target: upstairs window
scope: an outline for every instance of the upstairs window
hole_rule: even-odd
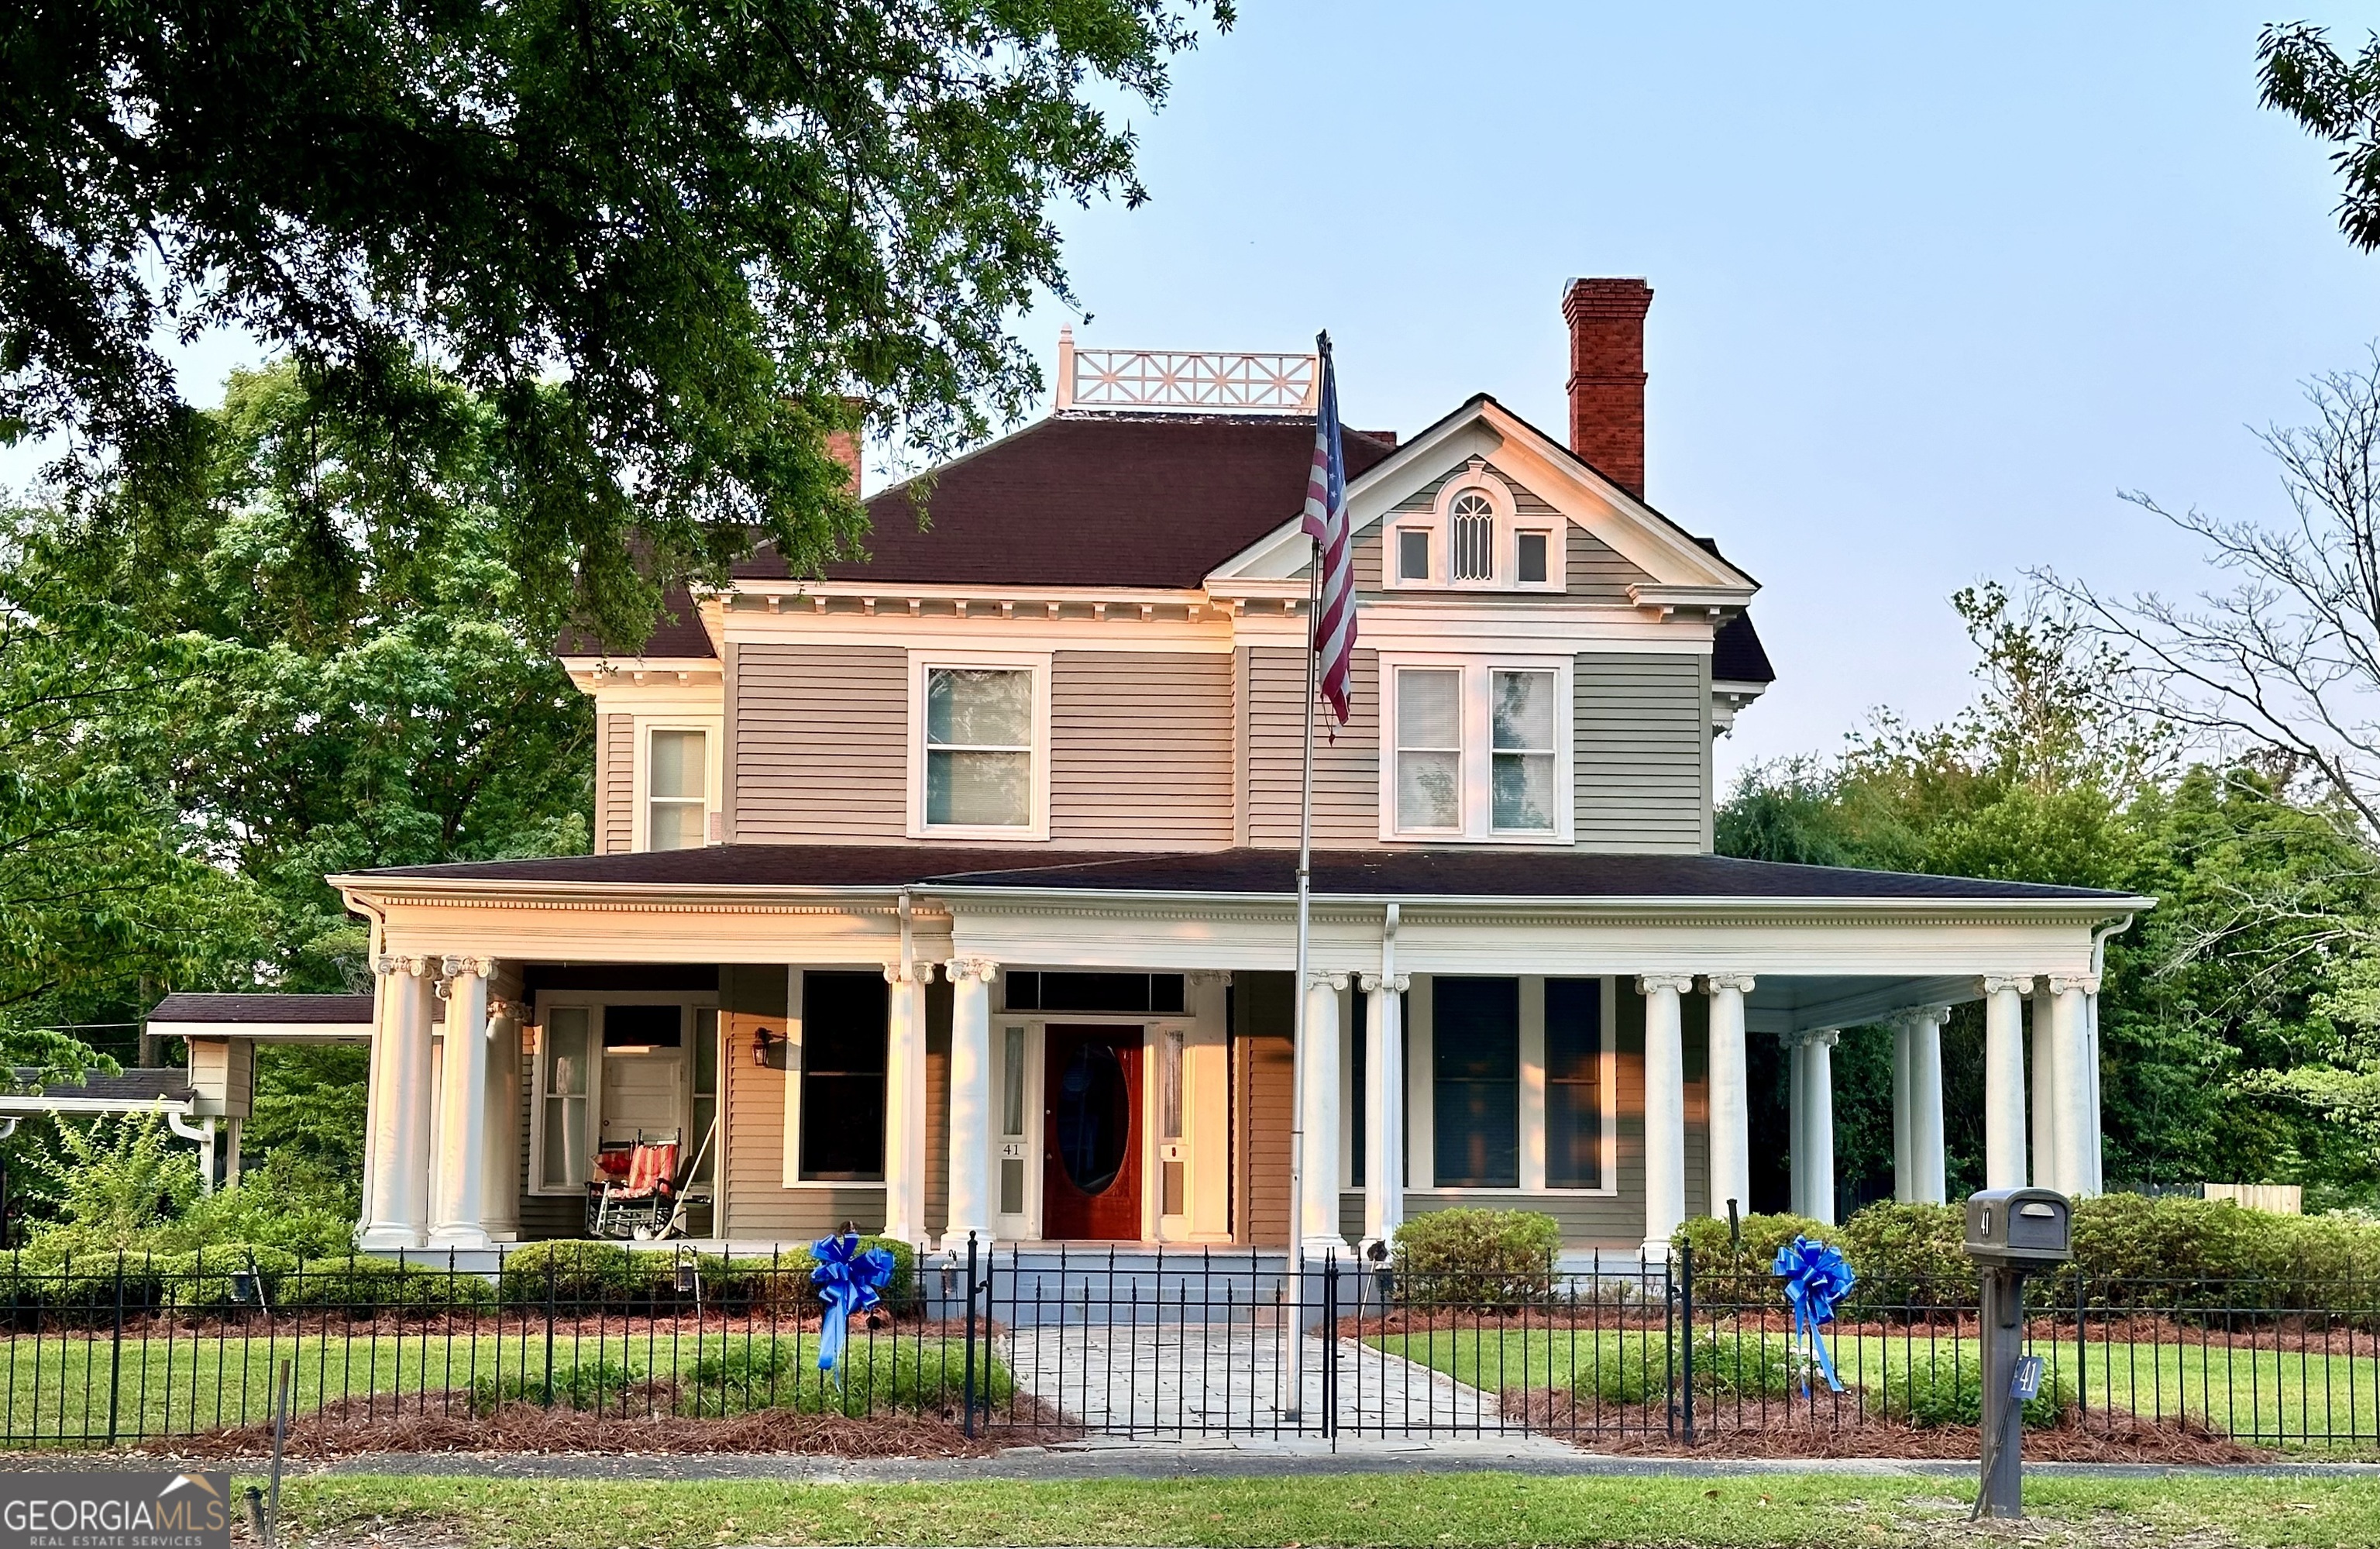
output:
[[[934,660],[913,654],[913,727],[911,831],[914,835],[1037,839],[1046,835],[1048,712],[1046,660]]]
[[[1479,457],[1444,480],[1427,509],[1402,508],[1386,518],[1383,584],[1392,590],[1440,588],[1488,592],[1563,592],[1563,518],[1543,502],[1517,492]]]
[[[1452,561],[1451,577],[1456,581],[1486,582],[1493,579],[1494,506],[1488,494],[1482,490],[1467,490],[1456,495],[1450,508]]]
[[[1415,658],[1384,653],[1381,664],[1387,690],[1382,733],[1382,807],[1380,838],[1569,843],[1572,826],[1571,787],[1571,665],[1567,659]]]
[[[657,729],[650,733],[649,743],[647,848],[663,850],[699,848],[705,841],[708,783],[706,736],[702,731]]]

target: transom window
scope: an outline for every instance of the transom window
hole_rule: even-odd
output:
[[[1034,675],[1029,669],[953,667],[929,667],[926,674],[925,822],[928,826],[1028,828],[1032,825]]]
[[[1493,578],[1494,531],[1494,505],[1486,492],[1474,490],[1457,494],[1450,508],[1451,529],[1452,579],[1457,581],[1487,581]]]
[[[1382,837],[1567,842],[1572,826],[1567,748],[1570,723],[1567,663],[1450,661],[1382,664],[1390,687],[1384,733]]]
[[[701,731],[656,729],[650,736],[647,786],[648,806],[648,849],[658,850],[699,848],[705,841],[707,805],[707,752],[705,734]]]

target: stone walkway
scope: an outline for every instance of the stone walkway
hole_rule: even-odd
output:
[[[1282,1332],[1277,1328],[1221,1327],[1195,1323],[1161,1323],[1138,1329],[1026,1326],[1005,1336],[1002,1353],[1021,1389],[1099,1434],[1165,1438],[1229,1434],[1254,1438],[1320,1433],[1324,1403],[1322,1336],[1308,1335],[1293,1416]],[[1336,1430],[1344,1437],[1489,1437],[1524,1452],[1572,1453],[1565,1444],[1528,1433],[1503,1420],[1495,1396],[1353,1339],[1337,1341]]]

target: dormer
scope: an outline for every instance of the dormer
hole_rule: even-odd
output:
[[[1511,484],[1491,468],[1484,457],[1473,456],[1462,469],[1446,479],[1424,510],[1399,510],[1384,522],[1382,589],[1394,592],[1561,592],[1567,588],[1565,523],[1560,513],[1540,506],[1523,515]]]

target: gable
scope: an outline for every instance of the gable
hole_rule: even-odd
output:
[[[1499,593],[1507,601],[1544,598],[1615,606],[1632,605],[1633,588],[1654,583],[1653,576],[1575,522],[1565,522],[1564,588],[1561,592]],[[1354,541],[1353,561],[1357,592],[1366,597],[1388,594],[1384,569],[1389,525],[1398,518],[1431,511],[1450,481],[1464,470],[1455,469],[1430,481],[1360,531]],[[1506,469],[1490,459],[1485,465],[1509,490],[1516,515],[1524,519],[1559,520],[1563,514]]]

